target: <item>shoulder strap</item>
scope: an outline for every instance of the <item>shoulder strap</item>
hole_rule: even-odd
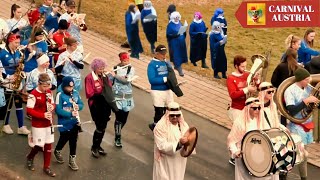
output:
[[[267,122],[270,127],[271,128],[272,128],[269,120],[265,111],[264,110],[264,114],[266,121],[267,119]]]
[[[131,69],[132,66],[128,66],[126,76],[130,73]]]

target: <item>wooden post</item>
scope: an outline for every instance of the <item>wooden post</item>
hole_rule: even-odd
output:
[[[77,12],[79,15],[81,12],[81,6],[82,0],[79,0]]]

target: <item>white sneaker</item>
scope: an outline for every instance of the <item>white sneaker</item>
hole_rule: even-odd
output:
[[[4,132],[7,134],[13,134],[14,133],[10,126],[11,125],[4,125],[2,131],[3,129],[3,133]]]
[[[17,133],[21,135],[26,135],[30,134],[30,131],[25,127],[27,126],[23,126],[19,128],[18,129]]]

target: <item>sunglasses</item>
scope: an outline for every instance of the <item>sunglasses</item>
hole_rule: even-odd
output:
[[[170,114],[169,117],[180,117],[182,115],[180,114]]]
[[[261,110],[261,107],[259,106],[257,107],[251,107],[251,109],[255,110],[253,111],[260,110]]]
[[[270,90],[272,91],[267,91],[268,94],[274,93],[274,90]]]

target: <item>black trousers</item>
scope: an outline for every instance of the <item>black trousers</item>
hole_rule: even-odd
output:
[[[127,121],[128,116],[129,114],[129,110],[128,112],[122,111],[124,110],[120,110],[116,112],[115,113],[116,118],[115,120],[115,124],[114,124],[116,127],[116,124],[121,124],[122,129],[123,128]]]
[[[154,119],[154,123],[157,123],[162,117],[165,113],[166,111],[166,107],[155,107],[154,105],[155,112]]]
[[[67,142],[69,141],[70,156],[71,155],[76,155],[77,142],[78,136],[78,128],[76,124],[70,131],[68,131],[60,132],[60,136],[57,144],[55,150],[61,151]]]

